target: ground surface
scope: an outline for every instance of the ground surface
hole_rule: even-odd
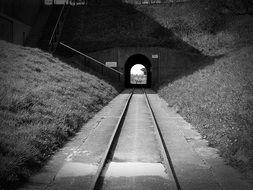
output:
[[[148,91],[148,96],[159,126],[164,136],[164,139],[176,172],[181,188],[193,190],[200,189],[244,190],[253,188],[248,183],[242,180],[242,176],[232,168],[226,165],[218,155],[216,149],[208,147],[206,141],[202,139],[199,133],[177,113],[167,106],[165,102],[152,91]],[[86,124],[82,128],[75,138],[54,156],[42,171],[30,179],[29,183],[20,189],[83,189],[88,188],[95,173],[105,150],[113,130],[121,114],[128,97],[130,91],[125,91],[118,96],[107,106],[103,109],[92,119]],[[151,141],[144,135],[140,138],[131,137],[143,132],[152,138],[152,131],[148,125],[144,128],[143,121],[136,126],[134,121],[141,122],[143,117],[135,118],[138,113],[146,115],[147,114],[142,107],[142,99],[139,93],[132,104],[132,108],[129,109],[130,113],[129,118],[132,124],[124,127],[126,132],[122,139],[131,138],[124,142],[128,142],[132,145],[126,146],[119,141],[119,148],[122,147],[121,151],[116,151],[114,162],[108,167],[107,174],[119,183],[121,179],[119,175],[135,174],[142,178],[132,178],[132,180],[123,180],[126,188],[124,189],[129,189],[127,185],[139,180],[145,183],[139,186],[131,186],[131,189],[138,189],[145,186],[147,168],[151,167],[145,165],[144,170],[142,164],[136,165],[136,161],[143,161],[143,152],[138,152],[133,156],[132,151],[138,150],[143,141]],[[153,144],[149,147],[145,147],[144,152],[149,152],[153,150],[156,154],[144,159],[146,161],[150,161],[150,159],[156,163],[161,161],[159,154],[157,149],[153,149],[157,145]],[[123,167],[119,161],[126,161],[127,167],[123,165],[124,169],[115,171],[115,165],[118,168]],[[128,170],[134,166],[136,170]],[[154,182],[160,182],[157,178]],[[139,159],[134,156],[140,155]],[[120,152],[125,149],[127,152]],[[130,136],[130,131],[134,131]],[[147,117],[147,122],[150,118],[151,117]]]
[[[111,156],[111,160],[108,164],[102,175],[104,180],[101,184],[101,189],[144,189],[149,190],[160,189],[176,189],[176,184],[173,180],[173,176],[169,168],[166,175],[164,163],[164,157],[162,150],[151,113],[149,109],[144,95],[141,89],[137,89],[130,102],[118,140],[114,151]]]

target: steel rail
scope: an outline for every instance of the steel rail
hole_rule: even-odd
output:
[[[171,171],[173,176],[178,190],[182,190],[181,189],[176,173],[172,162],[171,157],[168,150],[164,139],[160,128],[157,121],[153,110],[150,104],[150,102],[147,95],[145,90],[142,88],[143,93],[144,93],[147,104],[149,109],[151,113],[154,124],[155,125],[157,130],[163,147],[162,147],[164,150],[170,166]]]
[[[61,18],[63,11],[65,8],[67,0],[65,0],[65,2],[61,10],[60,14],[58,18],[55,26],[52,34],[49,42],[49,45],[51,45],[53,39],[54,33],[55,35],[56,30]]]
[[[124,117],[127,111],[127,109],[129,105],[131,99],[134,92],[134,89],[132,89],[132,91],[128,99],[120,116],[120,118],[116,125],[116,126],[111,137],[107,147],[103,156],[100,164],[99,165],[98,169],[94,177],[91,185],[89,189],[91,190],[95,190],[100,176],[101,176],[102,172],[108,158],[109,154],[114,142],[116,136],[119,131],[120,127],[121,126],[124,119]]]
[[[59,44],[77,53],[87,58],[92,60],[101,65],[113,71],[118,73],[119,74],[123,75],[123,73],[117,70],[110,67],[108,67],[103,63],[85,54],[67,45],[61,42]]]

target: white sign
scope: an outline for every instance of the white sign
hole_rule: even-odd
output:
[[[158,54],[152,54],[152,58],[154,59],[158,59]]]
[[[53,0],[44,0],[45,5],[52,5],[53,4]]]
[[[117,67],[117,62],[106,62],[106,66],[109,67]]]

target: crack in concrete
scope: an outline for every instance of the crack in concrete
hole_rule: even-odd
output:
[[[78,151],[79,148],[85,143],[88,138],[100,125],[105,118],[104,116],[100,117],[100,120],[97,121],[95,126],[91,129],[93,130],[90,130],[89,134],[83,139],[81,144],[73,150],[71,151],[75,152],[73,151]],[[45,190],[46,190],[51,187],[55,185],[53,184],[55,180],[58,173],[59,172],[56,172],[52,179],[46,186],[46,187],[42,189]],[[69,155],[68,155],[66,159],[63,160],[65,160],[69,157],[74,155],[74,153],[73,153]],[[71,185],[74,181],[72,179]],[[69,159],[71,159],[70,157]]]

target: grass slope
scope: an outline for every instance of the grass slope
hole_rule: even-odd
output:
[[[228,13],[219,14],[207,6],[209,3],[202,0],[195,0],[183,3],[175,4],[167,4],[148,6],[144,6],[140,5],[136,7],[139,11],[148,16],[165,28],[170,30],[183,41],[199,50],[206,55],[221,55],[253,43],[253,17],[249,15],[244,15],[238,16]]]
[[[220,153],[229,163],[243,171],[253,181],[253,127],[253,78],[253,46],[248,48],[244,48],[236,52],[232,52],[220,59],[217,59],[213,65],[210,65],[194,73],[160,87],[159,94],[168,102],[169,106],[173,107],[188,121],[196,127],[203,137],[207,139],[210,145],[218,148]]]
[[[60,40],[84,52],[90,52],[108,48],[116,47],[137,46],[143,47],[144,46],[158,46],[179,49],[183,49],[196,52],[196,50],[178,38],[169,30],[163,27],[148,16],[135,9],[133,5],[125,4],[118,1],[116,3],[97,6],[80,7],[72,7],[65,22],[63,32]],[[112,2],[115,0],[108,0],[108,2]]]
[[[32,172],[42,165],[46,159],[79,129],[84,123],[113,98],[116,96],[117,92],[114,87],[92,75],[73,68],[53,56],[38,49],[35,49],[14,45],[0,40],[0,138],[0,182],[1,186],[14,185],[30,176]]]
[[[191,1],[184,3],[176,4],[145,6],[139,5],[135,7],[140,11],[149,16],[166,28],[174,32],[174,34],[206,55],[217,56],[213,65],[208,65],[203,64],[202,68],[192,73],[183,74],[176,80],[170,80],[160,87],[159,94],[173,107],[183,116],[198,129],[202,136],[208,140],[211,146],[218,148],[222,156],[232,165],[239,169],[253,182],[253,86],[253,18],[249,15],[245,15],[237,16],[225,11],[220,14],[209,8],[205,1],[200,0],[198,1]]]

